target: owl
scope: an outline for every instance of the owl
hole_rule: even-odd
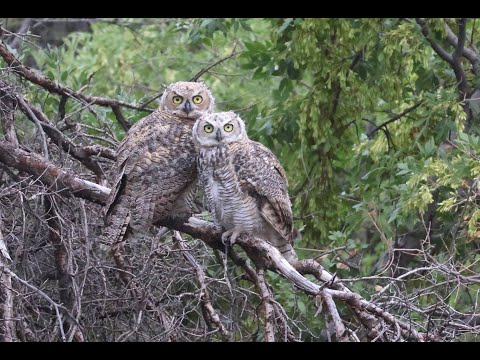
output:
[[[222,235],[223,242],[233,244],[240,233],[247,233],[266,241],[277,248],[289,262],[297,261],[297,257],[291,245],[294,234],[291,205],[288,193],[288,183],[286,174],[279,161],[269,149],[260,143],[250,140],[246,132],[244,123],[240,117],[233,112],[222,112],[203,115],[195,123],[192,132],[198,159],[199,182],[205,193],[207,207],[214,217],[216,222],[226,230]]]
[[[158,221],[168,218],[186,219],[191,215],[193,199],[197,178],[196,154],[191,134],[195,120],[204,114],[212,112],[214,105],[214,98],[207,87],[202,83],[190,82],[177,82],[167,87],[160,100],[160,107],[152,113],[139,121],[132,127],[117,148],[116,155],[117,178],[107,201],[105,219],[106,227],[104,234],[109,242],[117,242],[124,239],[125,234],[133,231],[145,231]]]

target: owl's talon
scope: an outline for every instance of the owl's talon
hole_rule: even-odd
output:
[[[231,230],[226,230],[222,235],[222,243],[226,246],[233,246],[235,243],[237,238],[240,234],[240,232],[239,231]]]
[[[232,246],[233,244],[229,238],[231,236],[232,232],[229,230],[230,231],[226,231],[222,233],[221,239],[222,243],[226,246]]]

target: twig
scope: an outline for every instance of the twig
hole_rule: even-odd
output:
[[[207,72],[214,67],[227,60],[239,54],[241,52],[235,52],[236,48],[236,43],[230,55],[227,56],[202,69],[189,80],[193,82],[199,81],[198,80],[203,74]]]
[[[207,324],[214,325],[213,327],[217,328],[225,338],[229,338],[231,335],[229,331],[225,327],[221,321],[219,316],[215,310],[210,300],[210,296],[206,284],[206,279],[205,274],[203,269],[193,256],[191,253],[191,251],[185,243],[178,231],[174,231],[173,239],[182,251],[182,254],[185,259],[191,265],[195,272],[198,281],[200,285],[200,298],[202,306],[206,313],[205,320]]]
[[[4,89],[9,88],[9,93],[18,102],[20,109],[37,127],[37,129],[41,136],[44,148],[44,152],[48,154],[48,150],[46,141],[45,134],[58,146],[64,151],[83,164],[87,168],[93,172],[100,180],[104,178],[103,172],[98,163],[91,158],[88,152],[84,152],[82,148],[77,146],[66,136],[62,132],[52,125],[51,121],[47,117],[41,110],[32,105],[19,93],[8,87],[6,83],[0,80],[0,86]],[[114,151],[103,151],[110,154]],[[48,161],[48,156],[45,156]]]
[[[401,113],[394,116],[390,119],[378,126],[370,132],[367,136],[370,138],[378,131],[382,128],[387,126],[387,125],[396,121],[402,118],[402,117],[418,108],[418,107],[424,103],[424,100],[420,101],[414,105],[406,109],[402,112]]]
[[[46,139],[45,134],[39,120],[35,115],[30,107],[26,104],[25,100],[21,97],[16,97],[17,100],[20,106],[21,109],[25,111],[29,118],[33,121],[36,126],[38,135],[39,135],[42,141],[43,151],[43,156],[48,160],[49,160],[49,156],[47,140]]]
[[[9,269],[1,264],[0,265],[0,270],[8,274],[13,278],[37,293],[45,299],[54,307],[61,335],[62,341],[66,341],[65,333],[63,327],[63,322],[62,317],[60,313],[60,309],[62,308],[69,311],[63,307],[52,300],[46,293],[17,276],[14,272]]]
[[[113,108],[124,107],[141,111],[151,112],[154,109],[146,109],[120,101],[96,96],[89,96],[73,90],[50,79],[43,74],[37,71],[35,71],[24,65],[8,50],[4,43],[0,41],[0,54],[14,73],[19,76],[23,77],[31,82],[40,86],[49,92],[64,96],[69,96],[84,104],[93,104],[106,107],[111,107],[113,111],[119,112]],[[124,129],[127,123],[124,118],[117,118],[117,119]],[[2,34],[3,30],[0,26],[0,38]]]
[[[18,147],[19,143],[14,125],[15,119],[15,109],[17,105],[16,99],[10,94],[9,89],[4,83],[0,81],[0,118],[2,129],[5,135],[5,139],[12,143],[14,146]]]

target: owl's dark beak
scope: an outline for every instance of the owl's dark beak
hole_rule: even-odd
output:
[[[220,129],[217,129],[215,139],[216,137],[216,140],[220,142],[222,139],[222,135]]]
[[[184,110],[187,115],[192,111],[192,108],[190,103],[189,100],[187,100],[184,107]]]

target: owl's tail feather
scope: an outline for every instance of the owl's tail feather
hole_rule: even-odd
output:
[[[117,204],[117,205],[110,214],[106,217],[105,222],[105,227],[102,235],[107,244],[112,244],[110,245],[123,241],[126,237],[129,226],[130,220],[130,213],[127,207],[121,206],[121,204]]]

